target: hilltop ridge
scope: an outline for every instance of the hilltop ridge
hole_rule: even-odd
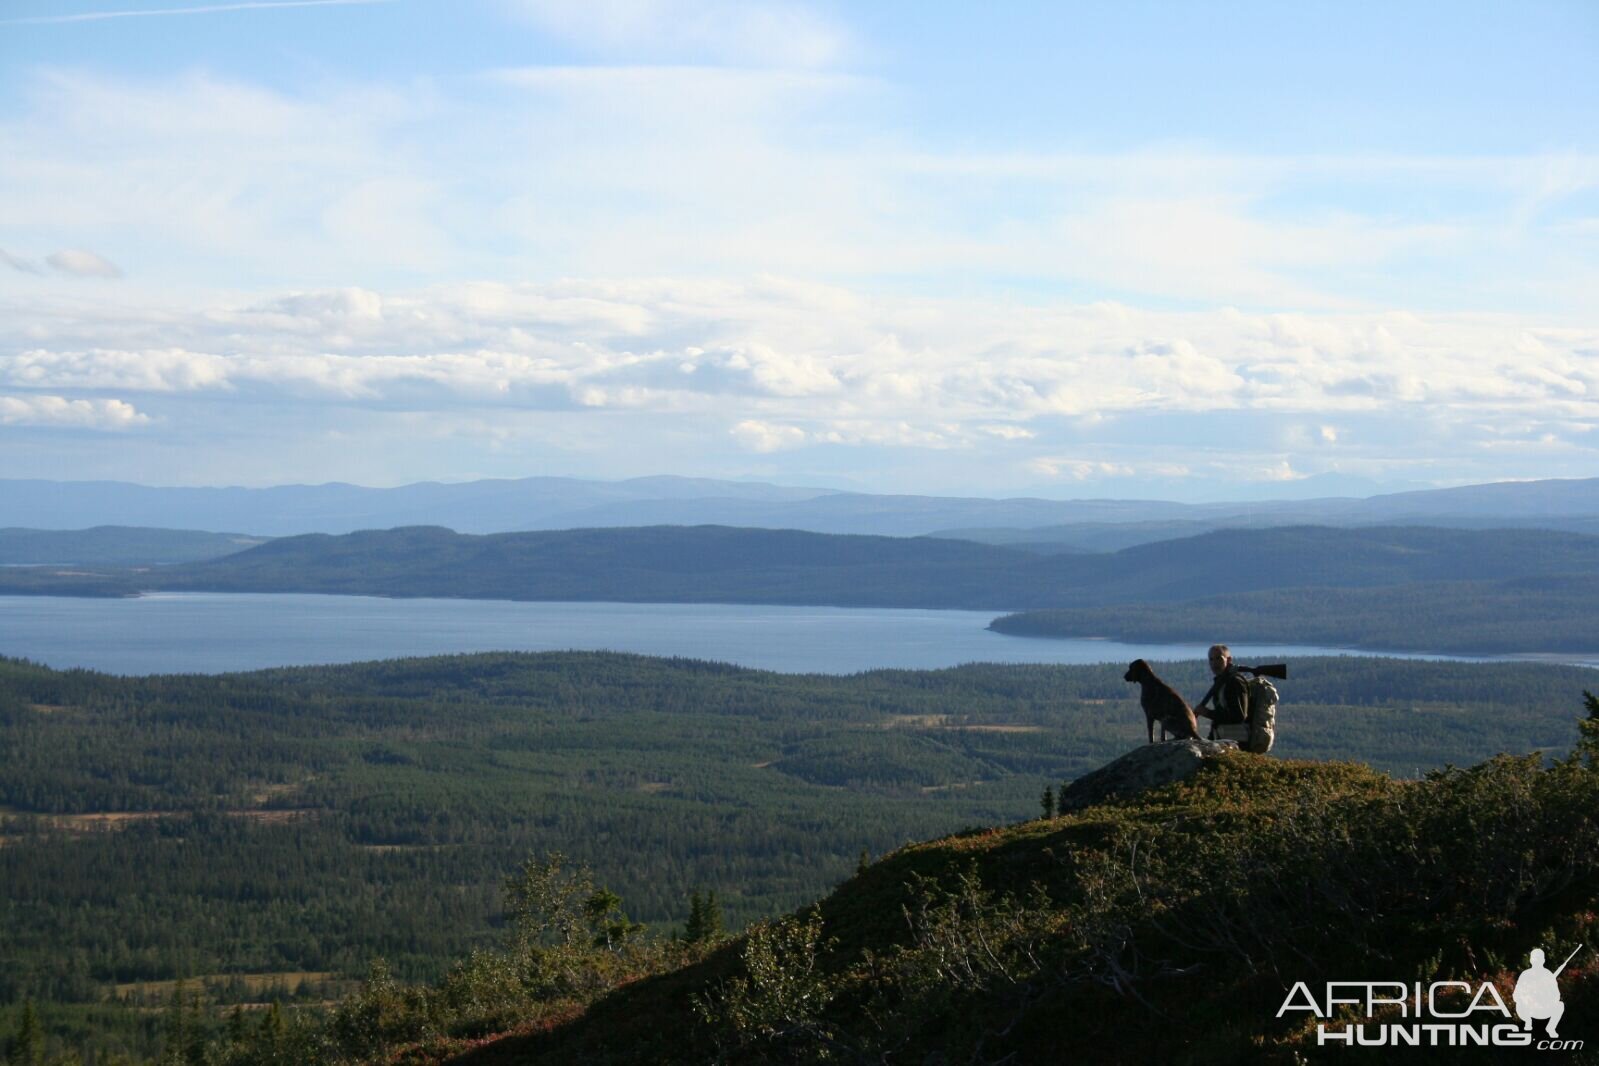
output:
[[[1392,1007],[1368,1017],[1352,1006],[1329,1018],[1282,1008],[1291,989],[1342,980],[1461,981],[1437,994],[1438,1011],[1464,1012],[1471,992],[1512,1002],[1512,986],[1532,947],[1560,950],[1599,939],[1599,702],[1591,697],[1581,754],[1546,767],[1538,757],[1499,756],[1469,769],[1449,768],[1416,781],[1396,781],[1359,764],[1282,760],[1210,747],[1183,781],[1094,803],[1070,813],[909,845],[861,868],[826,898],[661,971],[620,975],[608,993],[532,1003],[504,1032],[423,1032],[397,1014],[388,1032],[371,1033],[371,1060],[478,1066],[567,1063],[980,1062],[1211,1063],[1320,1061],[1317,1027],[1396,1025]],[[1560,1037],[1591,1048],[1599,1009],[1599,961],[1579,955],[1559,979],[1567,1010]],[[1408,1049],[1406,1061],[1501,1062],[1505,1047],[1457,1047],[1451,1042]],[[562,950],[523,946],[525,964],[538,971]],[[1506,1041],[1523,1031],[1518,1021],[1500,1033]]]
[[[869,866],[809,911],[755,931],[692,968],[620,989],[571,1022],[448,1060],[459,1064],[587,1062],[812,1061],[821,1048],[883,1056],[885,1061],[1071,1062],[1286,1062],[1317,1048],[1305,1014],[1274,1017],[1293,982],[1368,978],[1493,980],[1505,985],[1531,946],[1595,941],[1596,862],[1562,850],[1594,832],[1595,773],[1507,758],[1412,783],[1396,782],[1356,764],[1293,762],[1234,753],[1211,758],[1187,781],[1070,814],[913,845]],[[1566,974],[1567,1037],[1583,1036],[1599,1003],[1599,968],[1591,960]],[[770,943],[806,996],[750,972]],[[1418,1051],[1417,1061],[1473,1053]],[[1531,808],[1508,809],[1517,793],[1532,798]]]

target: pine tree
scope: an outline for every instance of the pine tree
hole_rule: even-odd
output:
[[[1042,794],[1041,804],[1044,819],[1052,819],[1055,815],[1055,795],[1052,787],[1046,786]]]
[[[689,914],[684,929],[683,940],[688,943],[697,943],[702,939],[705,921],[705,910],[703,901],[700,891],[696,889],[691,892],[689,903]]]
[[[864,873],[871,863],[870,853],[868,849],[863,847],[857,862],[856,873],[858,875]]]
[[[181,977],[177,982],[169,999],[163,1023],[163,1048],[159,1062],[164,1066],[184,1066],[189,1039],[188,1015],[185,1009],[186,983]]]
[[[689,943],[711,943],[722,938],[724,930],[721,908],[714,891],[707,891],[703,895],[697,889],[690,896],[690,912],[684,933],[684,940]]]
[[[200,989],[198,987],[190,998],[187,1011],[186,1038],[183,1048],[183,1060],[186,1066],[206,1066],[207,1053],[207,1029],[203,1019]]]
[[[262,1020],[258,1032],[258,1038],[261,1045],[274,1055],[281,1046],[284,1038],[284,1022],[279,1003],[274,999]]]
[[[1576,746],[1576,752],[1591,769],[1599,770],[1599,698],[1591,692],[1585,690],[1583,694],[1587,717],[1578,721],[1580,738]]]
[[[24,1004],[17,1032],[12,1042],[7,1059],[9,1066],[42,1066],[44,1036],[33,1001],[29,999]]]
[[[610,889],[601,887],[583,901],[583,912],[593,937],[592,942],[595,947],[614,948],[642,931],[644,926],[631,920],[622,909],[622,898]]]

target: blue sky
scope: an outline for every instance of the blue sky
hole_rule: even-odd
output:
[[[125,479],[157,484],[372,483],[548,474],[611,478],[670,472],[899,492],[1210,498],[1325,494],[1514,478],[1594,476],[1599,463],[1599,8],[1592,4],[694,3],[660,0],[198,4],[11,0],[0,7],[0,463],[7,476]]]

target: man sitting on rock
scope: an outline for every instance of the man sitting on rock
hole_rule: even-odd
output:
[[[1208,658],[1210,668],[1215,680],[1203,698],[1193,705],[1196,715],[1211,718],[1210,739],[1236,740],[1241,744],[1246,743],[1249,736],[1248,713],[1248,687],[1245,679],[1235,666],[1229,647],[1218,643],[1209,649]]]

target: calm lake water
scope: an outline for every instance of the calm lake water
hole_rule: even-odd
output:
[[[0,655],[23,657],[59,668],[80,667],[121,674],[216,672],[477,651],[605,650],[711,659],[784,672],[850,673],[877,668],[939,668],[970,662],[1063,663],[1126,662],[1135,659],[1204,659],[1204,644],[1130,644],[1100,640],[1047,640],[1004,636],[985,630],[994,612],[683,604],[545,603],[441,599],[390,599],[326,595],[182,593],[121,600],[0,596]],[[1238,646],[1234,650],[1245,661],[1328,654],[1372,654],[1315,646]]]

